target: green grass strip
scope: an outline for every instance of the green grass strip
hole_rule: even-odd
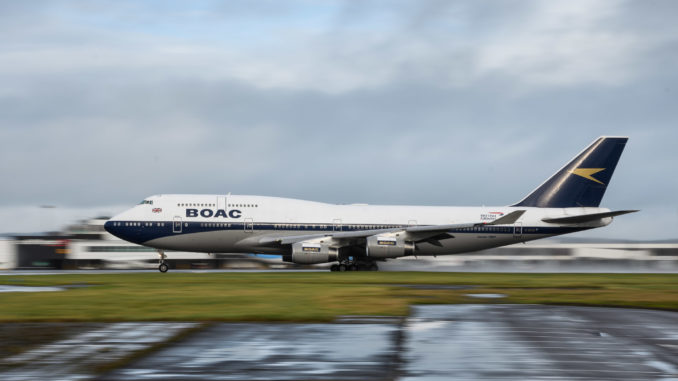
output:
[[[265,273],[150,273],[35,275],[26,276],[18,275],[0,276],[0,284],[28,286],[72,286],[62,292],[0,293],[0,321],[268,321],[313,322],[330,321],[341,315],[370,315],[405,316],[413,304],[488,303],[520,303],[627,307],[678,310],[678,274],[543,274],[387,272],[317,273],[295,272]],[[501,299],[471,299],[468,293],[498,293],[508,295]],[[434,285],[466,285],[474,288],[462,289],[426,287]],[[420,288],[403,286],[420,284]]]

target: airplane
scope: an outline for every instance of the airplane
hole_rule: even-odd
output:
[[[157,249],[160,258],[158,269],[164,273],[169,269],[165,250],[217,253],[252,253],[281,255],[283,261],[299,264],[332,263],[330,271],[378,271],[378,262],[406,256],[432,256],[458,254],[524,242],[606,226],[614,217],[638,211],[634,210],[612,211],[599,205],[629,137],[604,136],[595,140],[563,167],[520,201],[508,206],[456,207],[377,205],[358,204],[342,205],[275,197],[243,195],[200,195],[184,194],[154,195],[107,221],[104,227],[110,233],[124,240]]]

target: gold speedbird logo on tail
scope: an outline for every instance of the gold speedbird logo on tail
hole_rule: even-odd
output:
[[[593,177],[593,175],[606,169],[604,168],[576,168],[578,169],[571,170],[570,173],[574,174],[592,181],[596,182],[600,184],[605,185],[604,183]]]

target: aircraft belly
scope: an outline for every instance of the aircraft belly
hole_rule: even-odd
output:
[[[275,233],[275,231],[259,231],[255,234],[242,231],[230,231],[226,233],[212,230],[211,232],[184,233],[155,239],[145,242],[144,245],[160,249],[218,253],[252,253],[257,252],[278,253],[283,251],[276,248],[267,248],[243,246],[241,241],[257,236]],[[442,246],[426,242],[418,243],[415,255],[421,256],[448,255],[476,251],[542,238],[549,235],[524,234],[521,238],[517,238],[512,235],[470,234],[456,233],[454,238],[438,241]],[[285,232],[292,235],[294,232]]]
[[[212,231],[208,232],[184,233],[155,239],[145,242],[144,245],[156,248],[168,250],[181,250],[198,252],[219,253],[233,253],[244,252],[249,253],[255,251],[250,248],[237,247],[236,243],[247,238],[252,237],[252,233],[241,231],[230,231],[226,232],[218,231]],[[256,232],[262,234],[271,233],[269,232]]]

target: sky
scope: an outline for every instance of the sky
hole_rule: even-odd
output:
[[[639,213],[617,218],[611,226],[577,236],[648,240],[678,238],[678,69],[678,1],[547,1],[332,0],[138,1],[0,1],[0,233],[51,230],[80,218],[118,213],[149,195],[167,193],[251,194],[298,198],[325,202],[418,205],[508,205],[521,199],[600,135],[622,135],[631,137],[601,205],[613,209],[642,209]]]

